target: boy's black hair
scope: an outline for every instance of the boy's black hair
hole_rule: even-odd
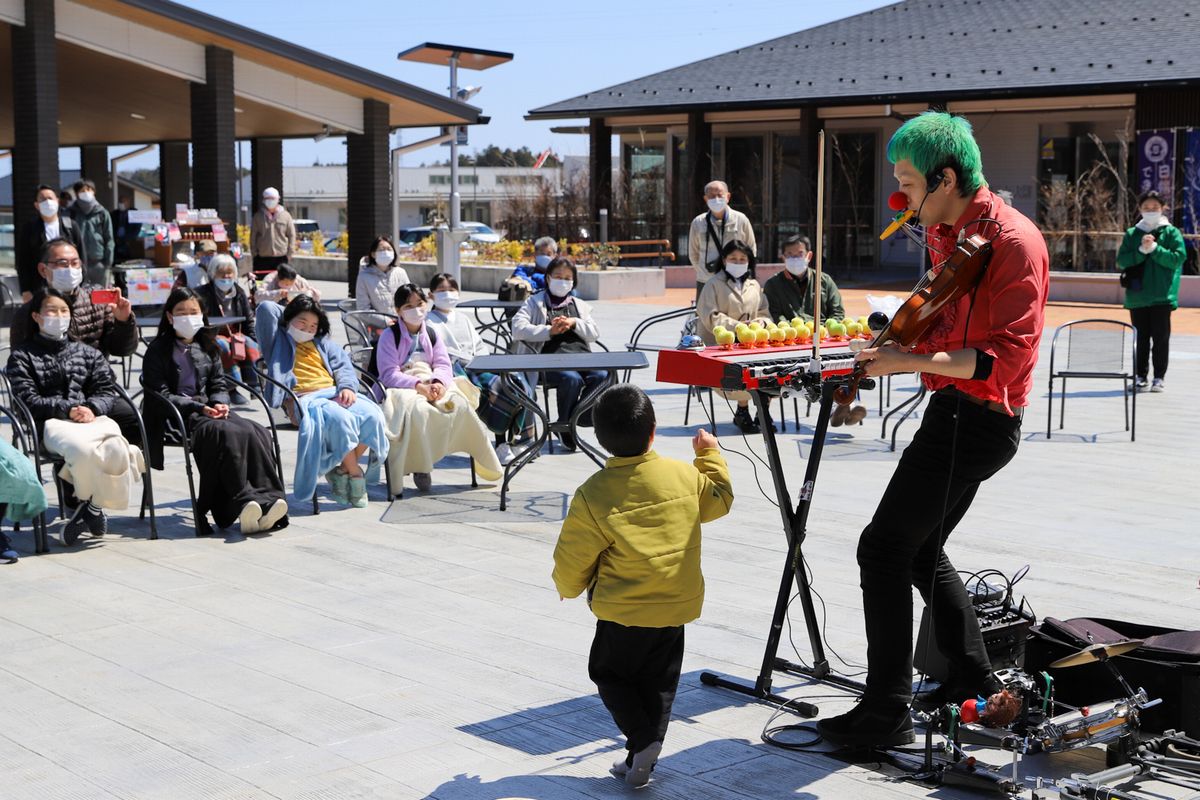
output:
[[[331,331],[330,323],[328,317],[320,304],[309,295],[301,294],[286,305],[283,315],[281,327],[284,331],[298,315],[305,312],[310,312],[317,316],[318,322],[317,338],[328,336]]]
[[[296,270],[288,264],[284,263],[285,264],[279,264],[276,269],[276,280],[296,280],[299,276]]]
[[[1158,202],[1165,207],[1168,205],[1166,200],[1159,191],[1152,189],[1144,192],[1138,197],[1138,205],[1139,207],[1148,200],[1153,200]]]
[[[630,383],[622,383],[609,388],[601,395],[592,412],[595,431],[598,440],[603,447],[616,457],[628,457],[640,455],[648,451],[656,425],[654,408],[650,399],[642,389]]]

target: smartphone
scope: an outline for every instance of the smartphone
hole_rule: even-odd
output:
[[[119,291],[116,289],[102,289],[98,290],[93,290],[89,296],[93,305],[115,304],[119,298]]]

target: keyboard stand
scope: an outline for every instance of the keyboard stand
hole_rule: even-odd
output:
[[[834,674],[826,657],[823,636],[815,611],[811,588],[802,557],[802,548],[816,480],[832,409],[835,389],[848,380],[848,376],[821,377],[811,372],[796,377],[811,400],[819,400],[819,411],[809,456],[797,504],[793,510],[770,414],[771,394],[760,389],[752,393],[762,423],[761,428],[788,545],[788,551],[761,668],[753,686],[705,672],[699,677],[704,684],[728,689],[776,704],[788,704],[786,708],[804,717],[817,717],[819,707],[810,703],[788,699],[772,693],[773,671],[802,676],[860,693],[866,688],[862,682]],[[813,657],[813,667],[808,667],[788,661],[777,655],[792,595],[793,582],[801,604]],[[870,379],[862,379],[860,387],[870,389]]]

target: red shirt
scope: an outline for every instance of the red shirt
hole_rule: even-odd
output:
[[[1041,231],[1027,218],[985,187],[981,187],[954,226],[938,225],[927,234],[935,270],[939,268],[960,237],[978,233],[992,241],[993,255],[976,290],[942,310],[940,318],[914,352],[931,353],[973,348],[993,357],[991,375],[983,380],[971,380],[926,373],[921,376],[930,392],[950,386],[979,398],[1000,403],[1009,411],[1028,405],[1043,327],[1049,280],[1049,256]],[[968,224],[984,217],[999,221],[1001,229],[990,223]]]

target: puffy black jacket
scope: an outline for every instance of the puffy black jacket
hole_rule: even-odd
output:
[[[197,394],[191,397],[178,394],[179,369],[172,356],[177,338],[173,334],[157,336],[150,344],[143,359],[143,387],[147,396],[154,394],[172,404],[178,409],[186,424],[192,415],[202,413],[203,408],[218,403],[229,404],[228,386],[219,356],[214,353],[206,353],[195,341],[189,346],[188,354],[196,370]],[[186,434],[177,430],[172,423],[173,418],[160,402],[147,398],[142,411],[149,444],[147,448],[151,464],[156,469],[163,469],[163,448],[164,436],[170,433],[177,437]]]
[[[71,408],[82,405],[91,408],[96,415],[108,415],[119,396],[115,378],[105,356],[93,347],[66,339],[55,341],[37,334],[13,350],[8,361],[6,372],[14,395],[29,407],[39,428],[49,419],[68,419]]]
[[[92,346],[108,356],[128,356],[135,352],[138,341],[136,322],[132,313],[126,322],[118,322],[108,305],[95,305],[91,303],[91,291],[98,287],[85,283],[67,298],[71,306],[72,316],[67,338]],[[40,338],[32,319],[32,302],[21,305],[14,313],[10,333],[11,344],[14,348],[27,341]]]

